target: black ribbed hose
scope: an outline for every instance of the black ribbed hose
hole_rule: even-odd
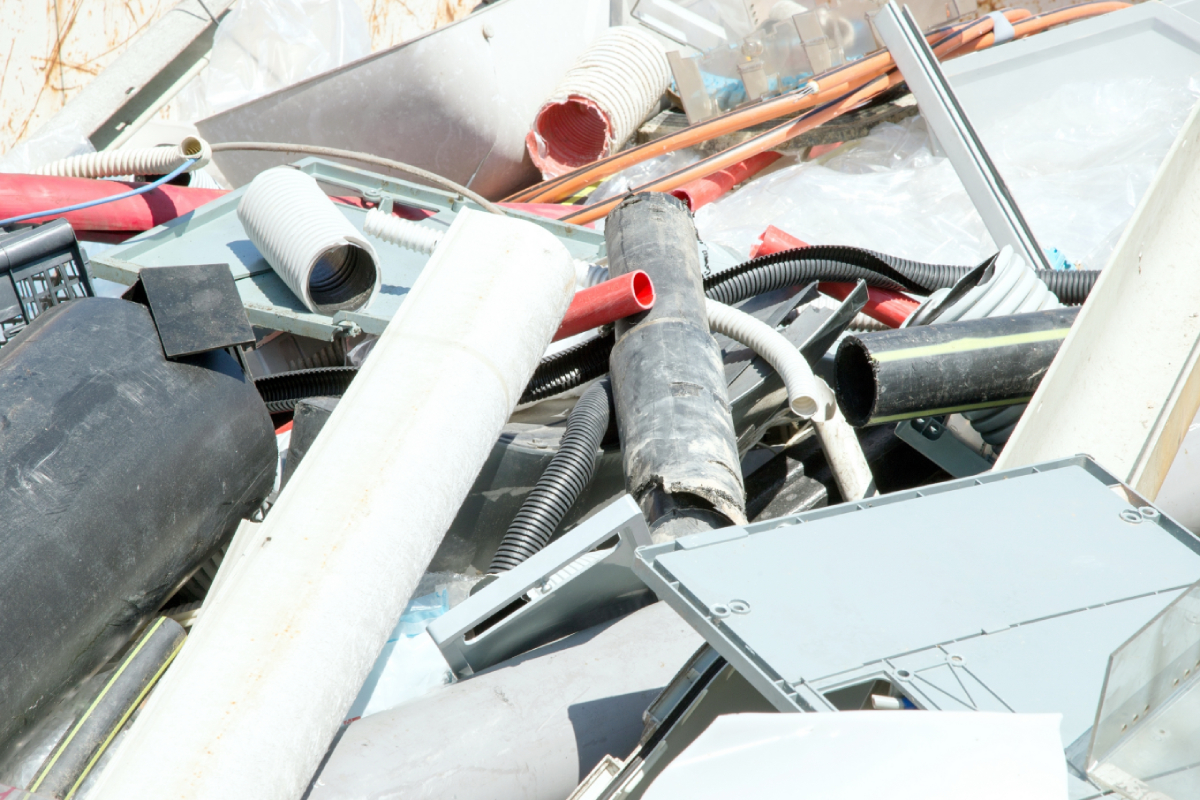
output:
[[[341,397],[345,392],[358,371],[358,367],[348,366],[312,368],[272,374],[255,380],[254,384],[272,414],[292,411],[298,402],[305,399],[322,396]]]
[[[612,404],[612,391],[608,378],[603,378],[586,391],[570,413],[558,450],[510,525],[491,562],[488,573],[497,573],[514,568],[546,546],[564,517],[586,488],[594,473],[602,440],[609,427]]]
[[[864,279],[869,285],[888,289],[926,293],[952,286],[975,267],[951,265],[926,264],[857,248],[842,246],[815,246],[785,251],[753,259],[704,279],[706,296],[728,305],[769,291],[812,281],[835,281],[850,282]],[[1037,275],[1064,304],[1076,305],[1084,302],[1100,271],[1075,271],[1036,270]]]
[[[818,281],[851,282],[864,279],[870,286],[926,294],[940,288],[950,287],[975,267],[927,264],[847,246],[813,246],[762,256],[705,278],[704,284],[706,297],[728,305],[777,289]],[[522,403],[537,401],[566,391],[608,372],[608,359],[615,341],[610,333],[542,360],[521,399]],[[1092,270],[1036,270],[1037,275],[1065,305],[1083,304],[1100,273]]]

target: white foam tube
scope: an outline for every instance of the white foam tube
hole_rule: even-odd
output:
[[[510,415],[573,297],[575,265],[563,245],[549,232],[524,220],[465,210],[460,213],[361,370],[267,516],[214,603],[204,611],[182,651],[149,700],[92,796],[98,800],[229,800],[299,800]],[[513,324],[514,309],[520,309],[520,325]]]
[[[97,152],[74,156],[52,162],[37,169],[34,174],[66,177],[97,178],[131,175],[166,175],[190,159],[199,159],[187,169],[192,172],[205,166],[211,161],[211,149],[206,141],[197,137],[187,136],[179,145],[171,147],[136,148]]]
[[[432,254],[443,236],[443,231],[422,225],[418,222],[401,218],[372,208],[367,214],[364,224],[364,233],[395,245],[420,253],[428,255]],[[597,265],[580,259],[576,259],[576,291],[587,288],[609,280],[607,267]]]
[[[632,26],[616,26],[609,29],[582,54],[537,113],[526,143],[534,163],[546,177],[553,177],[618,151],[656,107],[671,79],[670,67],[662,44],[645,30]]]
[[[787,390],[790,410],[800,418],[807,419],[818,416],[827,418],[836,404],[829,388],[813,374],[811,367],[797,348],[775,329],[747,313],[707,298],[706,307],[710,329],[748,347],[769,363],[782,379]]]
[[[372,245],[334,205],[312,176],[290,167],[276,167],[262,172],[251,182],[238,204],[237,215],[251,241],[276,273],[310,311],[326,314],[362,308],[381,286],[381,272],[378,258]]]

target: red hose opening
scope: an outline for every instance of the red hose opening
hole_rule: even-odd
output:
[[[543,173],[556,175],[593,162],[605,156],[611,124],[601,108],[590,100],[581,96],[571,95],[563,102],[546,104],[534,120],[533,131],[527,138],[527,145],[532,159]]]
[[[654,288],[649,276],[644,272],[638,271],[633,273],[632,286],[633,297],[640,306],[642,310],[648,310],[653,307],[655,300]]]

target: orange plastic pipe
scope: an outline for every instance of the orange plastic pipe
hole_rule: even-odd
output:
[[[561,199],[607,176],[652,157],[671,152],[795,112],[814,107],[837,97],[892,68],[894,63],[889,52],[883,50],[863,59],[841,66],[819,76],[811,82],[819,88],[815,93],[804,95],[794,92],[690,126],[684,130],[598,161],[553,180],[537,184],[511,196],[508,200],[530,202],[536,200],[550,202]],[[992,22],[985,18],[948,30],[952,39],[975,26],[983,24],[990,30]],[[1011,23],[1031,16],[1026,10],[1009,10],[1004,13]],[[932,32],[927,37],[943,45],[947,31]]]

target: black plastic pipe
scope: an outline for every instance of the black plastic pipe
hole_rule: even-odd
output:
[[[610,367],[627,490],[641,506],[656,542],[745,521],[745,496],[721,353],[709,330],[697,236],[691,214],[680,200],[663,193],[642,193],[626,199],[607,216],[605,234],[610,274],[614,277],[637,270],[646,271],[656,288],[657,302],[652,310],[616,322]]]
[[[52,752],[28,786],[30,792],[63,800],[74,796],[99,758],[180,650],[186,638],[185,630],[176,622],[166,617],[160,617],[151,623],[104,682],[100,690]]]
[[[936,324],[849,336],[842,340],[836,355],[836,395],[841,410],[852,426],[861,427],[907,419],[1018,404],[1030,399],[1053,360],[1078,313],[1078,308],[1064,308],[1047,311]]]
[[[293,411],[299,401],[315,397],[341,397],[348,389],[351,382],[358,372],[358,367],[350,366],[312,368],[272,374],[255,380],[255,386],[271,414]]]
[[[558,450],[511,523],[491,562],[488,573],[497,573],[514,568],[549,544],[563,518],[585,490],[594,474],[602,440],[610,425],[612,398],[610,382],[606,377],[589,388],[576,403],[569,416]]]
[[[257,510],[273,484],[278,455],[271,420],[259,396],[234,357],[222,349],[168,361],[148,308],[119,299],[87,298],[59,305],[42,312],[23,333],[0,351],[0,475],[0,587],[0,744],[40,717],[62,693],[111,658],[233,530],[239,521]]]

